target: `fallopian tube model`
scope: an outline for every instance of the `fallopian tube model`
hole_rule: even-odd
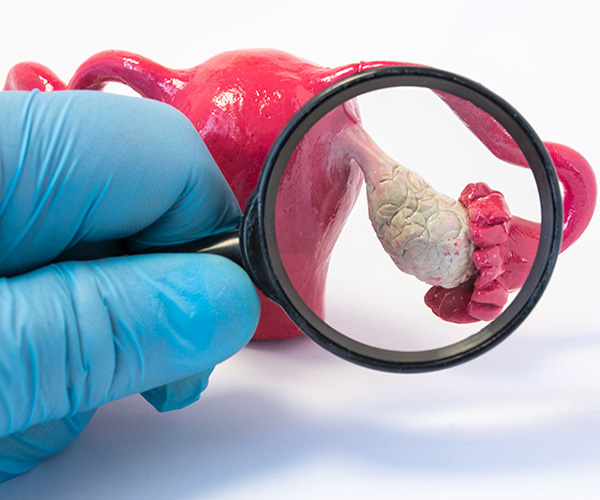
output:
[[[387,156],[367,134],[351,104],[336,109],[317,124],[318,133],[308,135],[295,152],[282,183],[279,199],[283,207],[276,219],[278,242],[287,272],[301,296],[318,315],[323,312],[325,281],[331,252],[358,195],[365,174],[371,222],[384,247],[399,268],[434,286],[426,293],[425,302],[441,319],[462,324],[496,318],[507,301],[509,292],[521,288],[529,272],[538,246],[539,224],[512,216],[502,194],[481,183],[468,184],[457,201],[438,193],[420,177]],[[244,50],[222,53],[193,68],[174,71],[138,55],[122,51],[107,51],[92,56],[78,68],[68,85],[47,68],[37,63],[19,63],[9,73],[4,90],[53,90],[78,89],[100,90],[110,81],[122,82],[144,96],[171,104],[184,113],[200,133],[233,190],[242,209],[255,186],[269,148],[284,125],[306,101],[332,83],[362,70],[405,63],[382,61],[358,63],[327,69],[278,50]],[[564,190],[564,231],[561,251],[567,248],[582,235],[594,212],[597,185],[591,167],[581,155],[564,145],[546,143]],[[527,166],[519,148],[499,123],[468,102],[440,92],[439,96],[495,156],[511,164]],[[302,334],[276,305],[261,296],[261,318],[255,339],[286,338]],[[294,210],[309,205],[313,210]]]

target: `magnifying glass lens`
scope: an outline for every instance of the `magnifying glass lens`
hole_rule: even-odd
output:
[[[342,335],[377,348],[404,351],[416,351],[440,348],[471,336],[503,312],[526,280],[537,250],[541,207],[534,177],[527,167],[526,156],[499,123],[484,111],[457,97],[425,88],[401,86],[368,92],[341,104],[315,123],[297,144],[279,182],[275,210],[276,243],[283,267],[298,296],[317,317]]]

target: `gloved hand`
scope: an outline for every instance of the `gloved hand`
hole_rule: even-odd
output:
[[[127,249],[182,243],[235,227],[241,217],[235,198],[192,124],[175,109],[155,101],[86,91],[46,93],[0,92],[0,358],[0,482],[28,470],[71,443],[80,434],[100,405],[139,392],[160,411],[180,408],[198,399],[214,366],[241,349],[251,338],[258,320],[259,302],[250,280],[241,268],[224,258],[208,255],[186,254],[138,255],[84,261],[76,259],[125,253]]]

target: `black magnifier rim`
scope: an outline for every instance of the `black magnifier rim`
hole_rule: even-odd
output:
[[[254,276],[258,281],[262,281],[269,297],[279,303],[294,322],[312,339],[326,349],[344,359],[366,367],[389,372],[422,372],[442,369],[465,362],[491,349],[511,334],[526,318],[539,300],[548,283],[559,253],[562,236],[562,202],[556,170],[543,143],[521,114],[504,100],[477,82],[449,72],[433,68],[414,66],[386,66],[354,74],[331,85],[307,102],[290,120],[276,139],[265,161],[254,198],[248,205],[246,216],[258,226],[250,229],[251,224],[243,224],[241,237],[243,245],[253,245],[252,250],[242,248],[242,254],[252,253],[254,262],[257,257],[261,260],[260,276]],[[296,291],[288,276],[279,253],[275,231],[275,215],[277,192],[281,178],[294,150],[306,133],[326,114],[346,101],[366,93],[385,88],[406,86],[426,88],[448,93],[471,102],[497,120],[513,138],[522,151],[533,173],[538,190],[541,208],[541,229],[537,253],[528,277],[520,291],[503,313],[476,333],[458,342],[438,348],[419,351],[399,351],[377,348],[350,338],[328,325],[311,310]]]

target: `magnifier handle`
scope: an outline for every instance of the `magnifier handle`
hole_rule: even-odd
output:
[[[223,233],[181,244],[156,247],[147,248],[134,253],[152,254],[150,253],[209,253],[223,256],[243,267],[240,246],[239,229],[235,229]]]
[[[281,293],[277,292],[279,285],[279,280],[273,273],[269,272],[269,267],[265,245],[265,241],[259,237],[257,218],[258,214],[258,204],[256,198],[257,191],[254,191],[248,200],[246,210],[241,220],[241,227],[187,243],[145,248],[131,253],[140,254],[163,253],[207,253],[219,255],[227,258],[236,263],[246,271],[258,289],[269,299],[281,306]]]

